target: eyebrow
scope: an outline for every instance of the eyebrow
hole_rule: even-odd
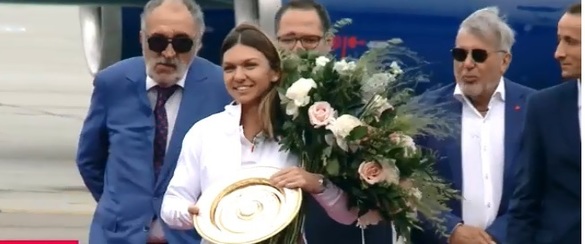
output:
[[[243,63],[251,61],[258,61],[259,58],[249,58],[244,60],[243,60],[239,63]],[[233,65],[233,63],[231,62],[223,62],[223,65]]]

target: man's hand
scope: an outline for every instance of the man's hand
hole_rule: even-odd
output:
[[[449,239],[449,244],[495,244],[490,235],[486,233],[483,229],[467,225],[460,225],[454,230]]]

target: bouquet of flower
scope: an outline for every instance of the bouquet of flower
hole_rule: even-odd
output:
[[[392,221],[399,236],[409,240],[411,228],[418,228],[418,213],[441,229],[441,221],[437,214],[447,209],[444,203],[457,195],[436,173],[432,168],[436,160],[434,153],[415,144],[414,138],[425,136],[442,137],[448,135],[450,129],[449,122],[439,116],[442,112],[438,107],[422,103],[405,84],[418,80],[421,72],[411,77],[408,73],[417,73],[417,68],[403,69],[397,55],[412,56],[407,49],[400,47],[399,40],[391,40],[386,45],[373,48],[357,59],[337,59],[332,56],[323,56],[310,52],[298,54],[286,53],[282,55],[284,77],[279,88],[279,94],[285,115],[281,125],[280,142],[283,148],[299,155],[306,170],[324,175],[349,195],[349,207],[359,209],[358,225],[362,228],[383,221]]]

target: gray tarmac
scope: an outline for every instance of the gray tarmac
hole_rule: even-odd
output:
[[[92,79],[85,63],[82,47],[77,6],[17,5],[0,4],[0,87],[0,239],[11,238],[41,239],[46,238],[62,239],[66,238],[83,240],[87,235],[87,228],[95,203],[86,190],[79,176],[74,162],[74,158],[78,134],[89,103]]]

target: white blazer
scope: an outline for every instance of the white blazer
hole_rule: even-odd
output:
[[[192,217],[188,212],[188,206],[195,204],[201,193],[215,181],[226,175],[236,171],[246,163],[258,165],[263,165],[282,168],[295,166],[299,165],[298,157],[285,151],[281,151],[279,143],[271,140],[262,140],[254,146],[254,162],[242,162],[243,142],[244,138],[242,129],[240,125],[241,105],[231,104],[226,106],[224,111],[210,116],[196,123],[184,137],[182,148],[174,173],[163,199],[160,218],[171,228],[178,229],[193,229]],[[346,195],[338,187],[330,186],[322,193],[312,195],[324,208],[335,221],[349,225],[357,219],[357,212],[347,210]]]

